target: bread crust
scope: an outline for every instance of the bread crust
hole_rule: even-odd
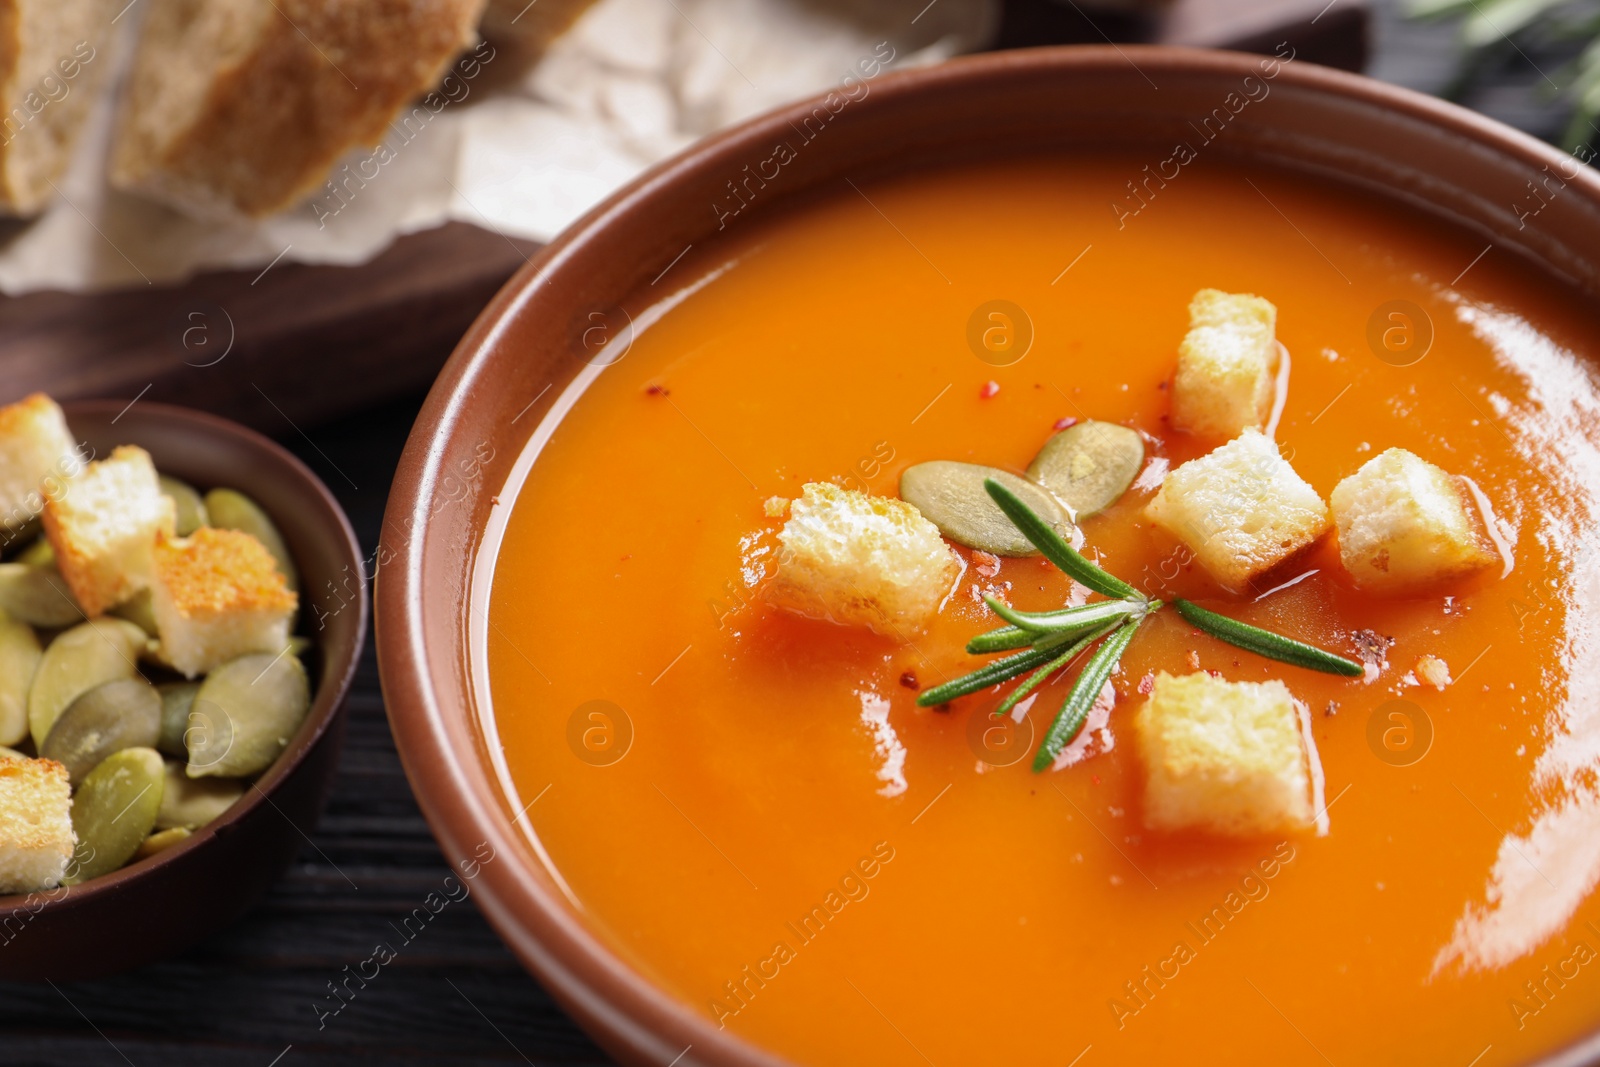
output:
[[[257,37],[240,55],[217,65],[194,119],[163,144],[138,117],[154,98],[163,63],[162,51],[146,40],[141,47],[120,120],[111,178],[117,187],[156,196],[192,214],[260,217],[297,203],[322,182],[332,164],[353,147],[378,145],[400,108],[435,85],[456,55],[473,41],[484,0],[243,0],[248,4],[273,6],[255,27]],[[186,0],[158,0],[148,19],[158,20]]]

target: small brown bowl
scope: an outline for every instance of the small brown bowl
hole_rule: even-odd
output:
[[[0,897],[0,980],[71,980],[127,970],[184,950],[235,919],[258,900],[298,853],[321,810],[334,775],[343,734],[343,708],[365,636],[367,611],[362,556],[347,518],[322,482],[288,451],[249,429],[200,411],[146,402],[84,401],[63,405],[73,436],[102,457],[118,444],[137,444],[150,453],[159,469],[203,489],[227,485],[251,496],[268,512],[283,534],[301,575],[302,625],[316,647],[313,676],[317,679],[311,711],[286,750],[234,807],[179,845],[82,885],[26,895]]]
[[[1293,171],[1354,187],[1478,236],[1549,283],[1600,299],[1600,176],[1546,144],[1448,103],[1380,82],[1279,57],[1128,46],[1054,48],[997,53],[873,79],[846,108],[834,93],[769,113],[705,140],[636,179],[572,226],[515,276],[464,336],[420,413],[395,478],[384,525],[402,538],[377,584],[378,649],[385,696],[399,751],[425,814],[451,860],[494,853],[475,881],[475,899],[515,952],[601,1045],[627,1064],[746,1067],[780,1062],[656,986],[612,949],[564,895],[529,843],[490,766],[494,742],[480,727],[469,623],[486,611],[472,577],[493,509],[528,443],[596,352],[585,344],[596,325],[622,328],[650,302],[649,288],[687,249],[716,243],[718,230],[772,215],[843,180],[1034,151],[1134,150],[1160,161],[1194,132],[1189,122],[1271,74],[1271,101],[1242,111],[1205,151],[1210,156]],[[749,196],[730,200],[730,189],[797,136],[805,142]],[[1547,1061],[1545,1067],[1597,1062],[1600,1035]],[[1528,192],[1556,174],[1564,184],[1530,216]],[[835,113],[813,140],[798,132],[818,115]]]

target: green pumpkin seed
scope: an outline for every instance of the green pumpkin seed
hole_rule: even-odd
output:
[[[232,489],[214,489],[205,495],[204,504],[212,526],[241,531],[254,535],[276,560],[290,590],[298,591],[298,574],[286,544],[274,523],[263,509],[247,496]]]
[[[0,609],[13,618],[39,628],[58,629],[84,621],[86,616],[55,566],[33,566],[23,562],[0,563]]]
[[[57,636],[44,651],[29,691],[29,726],[36,745],[42,745],[57,718],[80,695],[107,682],[136,676],[136,661],[148,640],[143,630],[127,620],[102,617],[78,625]]]
[[[8,747],[0,746],[0,759],[26,759],[30,758],[25,754],[15,749]]]
[[[30,687],[42,655],[41,646],[31,627],[21,622],[0,616],[0,745],[14,745],[29,735],[28,698]]]
[[[166,682],[156,686],[162,701],[160,733],[156,747],[165,755],[180,758],[187,758],[187,748],[185,740],[190,710],[201,683],[197,681]]]
[[[248,777],[266,769],[281,754],[310,709],[310,691],[307,673],[297,658],[286,653],[261,653],[245,655],[215,668],[204,680],[191,708],[187,738],[190,777]]]
[[[127,600],[110,609],[110,614],[135,623],[151,638],[158,638],[159,630],[153,613],[152,594],[150,589],[146,588],[140,590]]]
[[[1054,435],[1043,447],[1028,468],[1028,476],[1051,492],[1071,509],[1078,521],[1108,508],[1126,492],[1144,463],[1145,449],[1143,438],[1134,429],[1111,423],[1085,420]]]
[[[162,702],[155,688],[141,678],[124,678],[103,684],[80,695],[59,716],[39,749],[41,758],[53,759],[65,765],[70,780],[76,784],[110,755],[125,749],[154,747],[160,734]]]
[[[93,769],[79,786],[72,801],[71,820],[79,842],[62,884],[77,885],[124,867],[151,832],[160,807],[163,789],[163,764],[159,753],[149,748],[131,748],[116,752]]]
[[[181,843],[193,835],[188,827],[172,827],[155,831],[141,843],[135,853],[135,859],[147,858]]]
[[[186,537],[199,528],[210,524],[206,506],[198,491],[184,481],[160,473],[158,480],[161,493],[173,501],[175,509],[175,531],[178,536]]]
[[[951,461],[932,461],[911,466],[901,475],[900,498],[914,506],[949,539],[966,546],[1006,557],[1035,555],[1038,551],[993,501],[983,486],[985,479],[992,478],[1006,485],[1064,537],[1070,536],[1073,527],[1057,502],[1036,485],[1008,472],[991,467]]]
[[[197,829],[206,825],[221,815],[242,797],[247,787],[241,780],[220,778],[189,778],[182,763],[168,762],[165,769],[165,785],[160,808],[155,823],[157,829],[178,828]]]
[[[52,566],[55,562],[55,555],[53,547],[46,537],[40,536],[33,541],[15,557],[15,562],[36,566]]]

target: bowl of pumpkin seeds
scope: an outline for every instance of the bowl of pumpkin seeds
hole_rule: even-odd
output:
[[[180,951],[232,921],[260,897],[305,843],[333,778],[342,734],[342,708],[365,639],[366,567],[348,520],[324,485],[289,452],[243,426],[201,412],[145,402],[89,401],[61,405],[39,393],[0,408],[0,979],[75,979],[122,970]]]

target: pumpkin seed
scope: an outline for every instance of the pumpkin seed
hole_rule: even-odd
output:
[[[181,681],[164,683],[157,686],[162,702],[160,734],[156,746],[164,755],[182,758],[188,757],[185,739],[190,711],[196,694],[200,687],[201,682]]]
[[[55,555],[53,547],[47,537],[41,536],[34,540],[15,557],[16,562],[37,566],[48,566],[55,564]]]
[[[153,611],[152,594],[149,588],[140,590],[127,600],[110,609],[110,614],[135,623],[151,638],[158,637],[159,631]]]
[[[28,759],[29,757],[23,753],[10,747],[0,746],[0,759]]]
[[[143,630],[133,623],[121,619],[102,617],[78,625],[57,636],[44,651],[29,691],[29,725],[36,745],[42,745],[57,718],[78,696],[106,682],[135,676],[137,658],[148,640]]]
[[[247,654],[214,669],[203,682],[191,708],[187,739],[190,777],[248,777],[266,769],[286,747],[310,708],[310,691],[307,673],[297,658],[284,652]]]
[[[70,780],[76,784],[111,754],[128,748],[149,748],[156,744],[160,733],[162,702],[155,688],[141,678],[123,678],[100,685],[80,695],[58,717],[39,750],[41,758],[53,759],[65,765]]]
[[[216,819],[241,798],[247,786],[239,780],[218,778],[189,778],[182,763],[168,762],[164,771],[165,781],[161,804],[155,823],[157,829],[178,828],[198,829]]]
[[[83,621],[86,616],[53,563],[47,566],[37,566],[16,562],[0,563],[0,608],[13,618],[37,627],[55,629],[69,626]]]
[[[14,745],[28,736],[28,700],[29,690],[42,655],[41,646],[31,627],[21,622],[0,616],[0,745]]]
[[[277,528],[265,511],[250,498],[232,489],[214,489],[206,494],[203,501],[212,526],[220,528],[237,530],[254,535],[275,559],[289,589],[298,591],[298,574],[285,542]]]
[[[948,538],[965,546],[1004,556],[1037,555],[1037,550],[992,500],[984,487],[985,478],[993,478],[1010,488],[1061,535],[1069,538],[1073,527],[1057,502],[1038,486],[1008,472],[991,467],[951,461],[932,461],[911,466],[901,475],[900,498],[914,506]]]
[[[110,756],[88,774],[72,798],[71,819],[79,841],[63,885],[78,885],[121,868],[134,856],[154,825],[163,792],[163,765],[160,754],[149,748],[127,748]]]
[[[185,841],[193,834],[188,827],[172,827],[158,830],[147,837],[139,846],[135,853],[135,859],[148,858]]]
[[[199,528],[210,524],[206,506],[199,492],[184,481],[160,473],[158,480],[161,493],[173,501],[175,510],[175,531],[178,537],[186,537]]]
[[[1028,468],[1027,474],[1068,506],[1079,521],[1108,508],[1125,493],[1143,465],[1145,454],[1144,438],[1134,429],[1112,423],[1085,420],[1054,435],[1043,447]]]

